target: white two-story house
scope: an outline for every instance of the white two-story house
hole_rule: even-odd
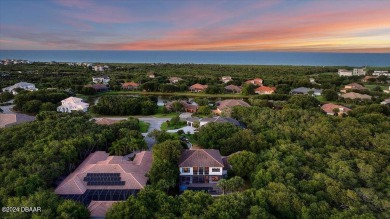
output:
[[[181,156],[179,161],[180,177],[180,190],[183,191],[188,189],[193,190],[203,190],[207,191],[211,193],[216,192],[217,188],[216,187],[217,183],[227,174],[226,168],[219,151],[214,149],[193,149],[189,150],[184,150]]]
[[[57,111],[60,112],[67,112],[69,113],[73,111],[78,111],[87,112],[89,105],[88,103],[83,102],[83,100],[79,98],[75,97],[70,97],[61,101],[61,106],[57,107]]]
[[[92,79],[93,83],[98,84],[102,84],[107,85],[109,83],[110,79],[111,78],[106,75],[102,75],[104,76],[96,76],[92,77]]]

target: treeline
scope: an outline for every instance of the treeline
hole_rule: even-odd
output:
[[[97,150],[112,151],[113,154],[122,154],[127,151],[118,150],[115,145],[118,141],[123,141],[123,138],[140,139],[139,126],[139,120],[130,118],[125,121],[108,126],[98,125],[89,117],[84,114],[73,113],[69,114],[59,114],[55,112],[43,112],[37,115],[37,121],[6,128],[0,130],[0,206],[40,206],[43,211],[34,214],[22,213],[0,213],[0,218],[29,218],[33,217],[52,218],[89,218],[89,213],[85,206],[76,202],[60,199],[52,192],[61,179],[71,172],[91,153]],[[136,136],[129,136],[130,132]]]
[[[155,114],[158,108],[157,103],[157,99],[154,97],[142,97],[120,96],[103,96],[99,98],[98,103],[89,109],[94,113],[105,115],[148,115]]]

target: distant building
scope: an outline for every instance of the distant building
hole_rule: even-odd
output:
[[[233,81],[231,77],[232,76],[223,76],[222,78],[221,76],[221,81],[224,83],[229,83],[227,82]]]
[[[35,91],[39,90],[34,86],[36,85],[31,83],[25,82],[20,82],[11,86],[3,88],[3,92],[10,92],[15,95],[18,93],[14,90],[18,88],[29,91]]]
[[[169,79],[170,83],[174,84],[179,82],[184,79],[181,79],[183,78],[178,77],[170,77]]]
[[[189,90],[192,92],[201,92],[205,90],[205,88],[206,90],[208,86],[206,85],[204,85],[197,83],[189,87]]]
[[[296,88],[290,91],[290,94],[295,95],[299,94],[308,95],[311,91],[313,94],[311,95],[316,96],[320,96],[322,94],[322,90],[320,89],[311,88],[303,87],[298,87],[300,88]]]
[[[148,72],[147,75],[148,78],[155,78],[156,76],[154,72]]]
[[[343,69],[339,69],[338,71],[338,75],[341,76],[346,76],[346,77],[354,75],[352,74],[354,73],[350,70]]]
[[[389,90],[385,90],[382,92],[386,93],[390,93],[390,85],[388,89]]]
[[[355,83],[353,83],[345,85],[343,89],[340,90],[340,92],[345,93],[350,90],[366,90],[368,89],[363,86],[359,84]]]
[[[385,76],[389,77],[390,75],[390,73],[387,71],[374,71],[372,75],[375,76]]]
[[[74,97],[70,97],[61,101],[61,106],[57,107],[57,111],[60,112],[65,112],[69,113],[73,111],[78,111],[87,112],[89,105],[88,103],[82,102],[84,101],[80,98]]]
[[[254,85],[261,86],[263,83],[263,79],[259,78],[254,78],[256,79],[248,80],[244,83],[248,84],[252,84]]]
[[[255,91],[256,94],[270,94],[274,93],[276,89],[275,87],[261,86],[255,89]]]
[[[366,72],[364,68],[356,68],[354,69],[353,70],[353,76],[362,76],[366,75]]]
[[[224,87],[226,91],[233,93],[241,93],[242,88],[238,86],[234,85],[229,85]]]
[[[327,115],[335,115],[348,114],[348,111],[352,110],[344,106],[340,105],[333,104],[331,103],[326,103],[328,104],[324,104],[321,108]],[[338,110],[335,110],[336,109]],[[336,111],[338,112],[335,112]]]
[[[369,95],[352,92],[350,92],[348,93],[342,94],[341,97],[345,99],[349,99],[356,100],[354,99],[361,100],[371,100],[372,97]]]
[[[69,174],[60,184],[55,190],[56,194],[65,199],[69,199],[80,202],[87,206],[91,213],[91,216],[96,216],[105,215],[106,211],[114,204],[109,202],[122,201],[127,200],[129,196],[136,194],[145,187],[148,179],[146,175],[150,170],[152,162],[152,152],[148,151],[144,151],[137,153],[131,162],[129,158],[120,156],[110,156],[104,151],[96,151],[88,156],[73,173]],[[97,209],[100,205],[101,209]]]
[[[139,88],[140,85],[138,83],[132,82],[127,82],[122,84],[122,89],[130,90],[134,90]]]
[[[340,69],[338,71],[338,75],[341,76],[347,76],[345,77],[354,76],[363,76],[367,73],[366,72],[364,68],[356,68],[352,70]]]
[[[250,105],[244,101],[243,100],[231,99],[226,99],[228,100],[219,101],[216,103],[217,107],[217,109],[213,112],[219,115],[221,115],[221,113],[225,111],[230,110],[230,108],[237,106],[249,107]]]
[[[362,82],[372,82],[370,81],[376,82],[376,80],[380,77],[378,76],[365,76],[362,80]]]
[[[180,180],[180,191],[189,190],[202,190],[207,192],[211,194],[221,194],[221,190],[216,187],[217,183],[224,177],[227,175],[227,166],[224,161],[219,151],[214,149],[197,149],[193,150],[185,150],[183,151],[179,160]]]
[[[103,76],[96,76],[92,77],[92,79],[93,83],[98,84],[103,84],[107,85],[109,83],[110,79],[111,78],[106,75],[101,75]]]

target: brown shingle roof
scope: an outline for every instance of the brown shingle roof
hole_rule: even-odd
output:
[[[0,128],[8,127],[14,125],[26,122],[30,122],[35,120],[35,118],[36,117],[22,114],[4,114],[0,113]]]
[[[240,106],[248,107],[251,106],[247,103],[241,100],[232,99],[228,99],[226,100],[225,100],[217,102],[217,108],[220,110],[222,110],[229,107]]]
[[[195,84],[189,87],[191,88],[188,89],[198,90],[202,90],[207,88],[209,86],[205,85],[204,85],[197,83]]]
[[[120,122],[120,120],[116,120],[104,118],[99,118],[97,119],[96,120],[96,124],[103,125],[110,125]]]
[[[184,150],[182,154],[181,155],[179,162],[179,167],[191,167],[195,166],[202,167],[224,167],[224,166],[221,155],[219,151],[220,150],[210,149],[195,149],[193,150]]]
[[[150,169],[152,161],[152,153],[149,151],[144,151],[137,153],[135,158],[133,161],[129,161],[121,156],[109,156],[109,154],[103,151],[96,151],[88,156],[80,166],[72,173],[55,189],[55,193],[64,195],[71,194],[83,194],[88,189],[98,189],[102,190],[115,189],[141,189],[146,185],[147,179],[145,175]],[[120,173],[122,181],[125,181],[125,185],[119,185],[111,186],[106,185],[102,186],[93,186],[89,185],[82,179],[89,173]]]
[[[235,85],[227,85],[229,86],[225,86],[225,89],[230,91],[241,92],[242,89],[239,87]]]
[[[340,95],[344,98],[355,99],[371,99],[371,96],[369,95],[352,92],[350,92],[348,93]]]
[[[127,83],[123,83],[122,86],[123,87],[137,87],[140,85],[138,83],[132,82],[125,82]]]

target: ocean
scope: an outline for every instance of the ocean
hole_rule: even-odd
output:
[[[108,51],[76,50],[0,50],[0,59],[20,59],[32,61],[51,62],[49,61],[64,62],[89,62],[93,63],[97,62],[106,63],[164,63],[181,64],[185,63],[202,64],[221,64],[244,65],[292,65],[299,66],[303,65],[308,66],[349,66],[358,67],[365,66],[390,67],[390,53],[329,53],[307,52],[267,52],[247,51],[243,52],[239,51],[162,51]]]

